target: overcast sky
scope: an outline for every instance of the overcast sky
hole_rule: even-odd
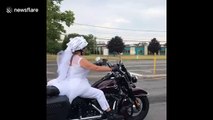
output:
[[[112,37],[119,36],[126,41],[130,41],[134,42],[139,40],[142,41],[149,41],[153,38],[155,38],[159,41],[166,41],[166,0],[63,0],[61,4],[61,11],[70,10],[74,12],[75,21],[73,25],[69,27],[65,27],[67,34],[74,33],[84,34],[85,35],[92,34],[98,38],[97,40],[102,40],[111,39]]]

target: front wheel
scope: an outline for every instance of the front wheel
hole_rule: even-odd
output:
[[[130,117],[125,120],[143,120],[146,116],[149,110],[149,101],[147,97],[148,96],[139,96],[141,97],[136,97],[136,98],[140,104],[139,110],[136,109],[135,105],[134,105],[130,108],[128,109],[128,113],[131,113],[131,117]]]

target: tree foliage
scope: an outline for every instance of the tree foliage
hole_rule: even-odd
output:
[[[109,53],[122,53],[125,47],[124,43],[122,38],[118,36],[116,36],[110,40],[107,45],[108,50],[109,48]]]
[[[91,34],[87,35],[84,35],[84,37],[87,41],[88,42],[87,51],[88,51],[87,54],[95,54],[95,49],[97,46],[96,38],[97,40],[97,38]]]
[[[61,49],[61,44],[55,41],[47,41],[47,44],[49,44],[48,51],[48,53],[53,54],[54,54],[58,53]]]
[[[157,55],[161,47],[159,41],[158,42],[156,38],[154,38],[150,41],[152,42],[149,42],[148,49],[149,52],[150,50],[151,54],[152,54],[156,53]]]
[[[61,34],[66,32],[62,23],[66,23],[64,24],[69,27],[74,21],[74,13],[71,11],[67,11],[61,12],[60,9],[60,5],[62,0],[47,0],[47,29],[47,51],[49,54],[50,50],[50,49],[54,49],[55,44],[57,44],[57,41],[60,40],[60,36]]]
[[[97,46],[96,40],[96,36],[95,38],[92,34],[86,35],[80,35],[76,33],[71,33],[73,34],[70,34],[66,36],[65,36],[64,40],[62,44],[62,49],[65,50],[67,46],[66,45],[69,41],[70,38],[73,38],[77,36],[83,36],[86,40],[88,43],[86,51],[87,56],[89,54],[94,54],[96,46]]]

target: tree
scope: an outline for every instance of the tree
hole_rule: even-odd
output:
[[[109,48],[109,53],[120,53],[118,54],[122,53],[125,47],[124,43],[122,38],[118,36],[116,36],[110,40],[107,45],[108,50]]]
[[[47,41],[47,44],[51,45],[48,47],[48,53],[53,54],[54,54],[58,53],[61,49],[61,44],[57,42],[53,41]]]
[[[86,53],[88,55],[92,53],[93,54],[94,54],[96,46],[97,46],[96,41],[96,36],[95,38],[92,34],[86,35],[80,35],[76,33],[71,33],[73,34],[70,34],[64,37],[64,40],[62,44],[62,49],[65,50],[67,46],[66,45],[69,41],[70,38],[73,38],[77,36],[83,36],[86,40],[88,43]]]
[[[158,42],[156,38],[154,38],[150,41],[152,42],[149,42],[148,49],[149,52],[150,50],[151,54],[152,54],[156,53],[157,55],[161,47],[159,42]]]
[[[95,54],[95,49],[97,46],[96,38],[97,40],[97,38],[91,34],[87,35],[84,35],[84,38],[87,40],[88,44],[86,54]]]
[[[53,49],[55,44],[58,44],[58,40],[60,40],[60,36],[61,34],[66,32],[62,24],[64,21],[66,26],[67,25],[68,27],[73,23],[75,18],[74,17],[74,13],[72,11],[68,11],[62,12],[60,10],[60,5],[62,0],[47,0],[47,52],[50,52],[50,48]]]

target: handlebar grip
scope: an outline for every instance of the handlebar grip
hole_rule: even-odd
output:
[[[102,63],[100,62],[95,62],[94,64],[98,66],[102,66]]]
[[[106,62],[106,65],[111,68],[113,66],[108,62]]]

